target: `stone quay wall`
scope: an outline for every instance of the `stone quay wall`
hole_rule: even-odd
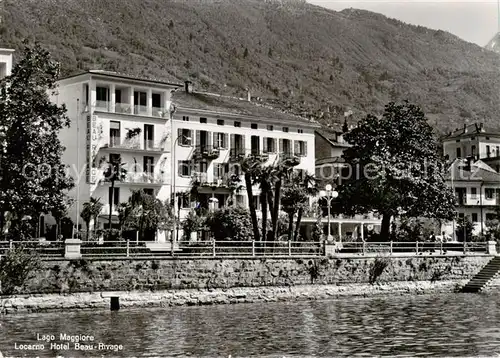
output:
[[[33,278],[29,280],[20,294],[62,294],[116,291],[126,292],[139,291],[182,290],[193,289],[200,290],[225,289],[247,287],[288,287],[306,285],[333,285],[366,284],[371,282],[370,277],[376,276],[376,282],[380,284],[394,282],[429,282],[450,281],[463,282],[472,277],[491,260],[492,256],[486,255],[474,256],[428,256],[369,258],[362,257],[344,258],[308,258],[275,259],[265,258],[237,259],[225,258],[187,259],[177,258],[158,260],[136,260],[132,259],[110,260],[90,260],[86,259],[45,261],[43,269],[39,270]],[[375,274],[381,262],[385,262],[386,266],[380,275]]]

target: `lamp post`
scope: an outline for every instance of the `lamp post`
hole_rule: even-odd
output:
[[[320,195],[326,198],[327,202],[327,206],[328,212],[327,210],[328,216],[328,234],[327,239],[328,241],[332,241],[331,230],[331,219],[330,215],[331,207],[331,201],[336,198],[338,197],[338,192],[334,190],[332,190],[332,185],[328,184],[325,187],[325,191],[320,191]]]
[[[177,207],[176,184],[176,176],[178,175],[177,170],[178,167],[176,163],[176,149],[177,143],[180,138],[184,138],[187,141],[191,142],[191,137],[188,137],[181,134],[176,139],[173,144],[172,154],[173,156],[173,161],[172,165],[173,171],[173,178],[171,188],[171,199],[173,199],[173,208],[174,214],[173,231],[172,236],[174,236],[174,232],[176,237],[172,237],[172,244],[178,241],[178,230],[176,222],[177,217],[176,212]],[[180,212],[179,214],[179,221],[180,219]]]

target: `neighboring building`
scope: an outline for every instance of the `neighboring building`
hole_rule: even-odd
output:
[[[342,155],[345,149],[351,146],[345,141],[344,137],[345,131],[349,128],[328,128],[324,127],[315,131],[315,150],[316,154],[315,171],[315,175],[319,189],[323,190],[328,183],[334,188],[341,183],[342,177],[342,168],[346,167]],[[362,215],[346,216],[348,215],[336,215],[332,213],[330,220],[330,229],[331,235],[343,239],[365,239],[367,234],[371,231],[376,232],[380,230],[381,222],[381,217],[373,213]],[[307,217],[303,219],[308,237],[316,222],[316,217]],[[321,219],[325,235],[328,231],[328,216]],[[323,213],[328,212],[322,206]]]
[[[0,48],[0,79],[10,75],[12,70],[13,60],[13,56],[14,50],[10,49]]]
[[[483,160],[486,159],[500,159],[500,132],[487,128],[485,128],[483,123],[474,123],[476,124],[466,125],[461,129],[457,129],[441,138],[443,150],[443,154],[448,157],[449,160],[454,160],[458,158],[463,158],[472,157]]]
[[[111,72],[97,71],[90,71],[59,80],[59,92],[50,99],[55,103],[66,105],[71,123],[70,128],[64,128],[60,134],[61,143],[66,147],[63,157],[63,163],[70,165],[70,173],[79,183],[68,195],[79,200],[69,208],[69,217],[76,223],[77,204],[81,213],[82,205],[92,197],[99,197],[104,206],[97,224],[99,228],[108,227],[108,218],[110,207],[111,188],[109,183],[103,180],[104,164],[117,159],[121,161],[128,173],[125,181],[116,183],[113,198],[113,225],[118,225],[117,208],[118,204],[127,201],[133,190],[144,189],[162,200],[168,200],[170,196],[170,160],[169,156],[171,132],[171,93],[181,85],[160,81],[141,79]]]
[[[475,161],[471,159],[457,159],[451,164],[446,177],[446,182],[451,187],[455,194],[457,202],[457,217],[468,217],[474,225],[474,235],[478,235],[487,231],[486,221],[492,218],[494,213],[494,209],[500,205],[500,174],[480,160]],[[442,231],[451,237],[455,237],[456,221],[448,223],[444,223]]]
[[[191,82],[186,82],[184,90],[175,92],[173,98],[176,108],[173,118],[172,129],[175,136],[171,138],[175,144],[173,148],[174,192],[179,193],[189,193],[193,183],[197,183],[198,195],[185,195],[181,200],[180,218],[184,218],[193,207],[209,208],[211,202],[214,208],[228,206],[233,199],[236,204],[248,206],[248,198],[244,189],[234,192],[230,186],[231,177],[240,177],[240,185],[244,186],[240,164],[243,158],[250,155],[259,157],[265,166],[275,163],[280,159],[287,159],[296,161],[295,169],[314,174],[315,166],[315,130],[320,127],[316,122],[272,109],[252,102],[251,98],[237,98],[193,91]],[[255,186],[252,199],[259,209],[259,189]]]

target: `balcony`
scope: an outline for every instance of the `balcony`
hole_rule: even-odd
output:
[[[147,106],[139,105],[134,105],[134,114],[143,115],[148,115],[148,108]]]
[[[162,151],[163,149],[163,144],[162,146],[161,142],[156,142],[153,140],[145,140],[144,143],[144,150],[149,151]]]
[[[248,156],[256,160],[264,162],[268,160],[269,158],[269,154],[267,153],[260,152],[257,150],[251,150],[251,152]]]
[[[165,182],[163,174],[158,174],[146,172],[141,172],[143,173],[128,173],[126,178],[124,181],[125,183],[136,184],[164,184]]]
[[[115,111],[116,113],[120,113],[131,114],[131,105],[127,103],[116,103],[115,106]]]
[[[220,153],[219,149],[212,146],[206,145],[201,145],[196,147],[194,152],[193,154],[195,159],[207,159],[212,160],[218,158]]]
[[[245,150],[242,148],[231,148],[230,151],[229,161],[232,162],[237,162],[243,160],[245,156]]]
[[[162,117],[160,118],[168,117],[168,113],[165,108],[161,107],[152,107],[152,115],[156,117]]]
[[[238,177],[233,175],[226,175],[215,177],[212,179],[208,179],[207,173],[194,173],[192,176],[192,180],[194,184],[199,185],[200,187],[223,188],[229,188],[235,185],[238,181]]]
[[[108,112],[110,109],[110,102],[108,101],[101,101],[97,100],[95,103],[95,109],[98,111],[104,111]]]
[[[132,149],[141,149],[140,137],[135,137],[128,139],[123,139],[120,137],[115,137],[111,136],[109,142],[108,146],[104,145],[104,148],[108,147],[111,148]]]

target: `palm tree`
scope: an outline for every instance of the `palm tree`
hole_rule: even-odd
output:
[[[124,181],[127,176],[127,170],[123,167],[126,163],[121,163],[121,159],[119,158],[108,162],[107,168],[104,172],[104,176],[105,180],[110,182],[111,186],[109,216],[108,223],[109,221],[109,229],[111,229],[112,217],[113,207],[114,197],[113,199],[115,185],[116,181]]]
[[[172,226],[173,214],[173,208],[169,205],[167,205],[160,200],[149,194],[147,194],[142,190],[135,190],[129,199],[129,203],[132,210],[132,215],[136,216],[139,221],[138,224],[138,229],[141,240],[144,239],[144,234],[146,230],[151,230],[156,231],[159,229],[165,230]]]
[[[100,198],[90,198],[90,200],[84,203],[82,211],[80,215],[86,225],[87,231],[86,236],[86,240],[89,241],[90,227],[90,221],[94,218],[94,233],[96,229],[97,219],[104,205],[100,202]]]
[[[125,203],[120,203],[117,210],[118,211],[119,229],[120,233],[120,237],[122,237],[123,233],[123,229],[126,225],[129,220],[130,220],[133,209],[129,202]]]
[[[297,218],[293,240],[297,242],[301,221],[304,211],[309,204],[308,198],[317,195],[318,191],[315,177],[307,173],[306,173],[300,182],[299,189],[305,193],[306,199],[299,207],[298,211]]]
[[[260,241],[260,236],[257,217],[256,212],[256,208],[253,201],[253,190],[252,190],[255,178],[258,177],[261,170],[262,169],[261,162],[257,160],[253,156],[249,156],[244,158],[242,162],[241,167],[244,173],[245,185],[247,193],[248,201],[252,224],[254,236],[254,241]]]

